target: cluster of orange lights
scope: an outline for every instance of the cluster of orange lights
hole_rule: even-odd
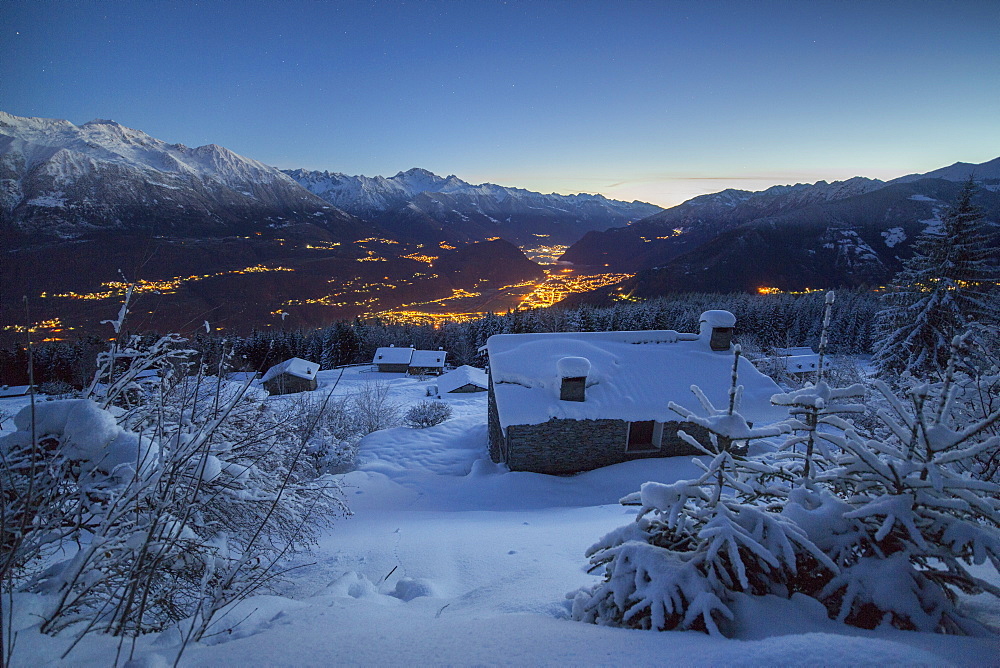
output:
[[[60,337],[50,336],[75,328],[64,325],[60,318],[56,317],[34,323],[29,326],[19,325],[9,325],[3,326],[0,330],[17,334],[32,333],[43,333],[49,335],[41,341],[46,342],[52,342],[65,340]]]
[[[786,294],[800,295],[805,294],[810,294],[824,291],[823,289],[807,288],[801,291],[787,291],[774,287],[769,287],[763,286],[757,288],[757,293],[761,295]]]
[[[606,274],[574,275],[571,269],[563,269],[557,272],[550,270],[546,279],[537,285],[533,291],[524,297],[518,307],[520,309],[547,308],[561,301],[570,294],[590,291],[603,287],[616,284],[635,275],[633,274],[618,274],[612,273]]]
[[[400,257],[430,264],[432,264],[439,257],[435,256],[431,256],[417,252],[416,252],[405,255],[403,255]]]
[[[520,249],[524,255],[531,260],[540,264],[555,264],[560,256],[570,247],[567,245],[539,245],[537,246],[521,246]]]
[[[284,267],[268,267],[261,264],[241,269],[202,275],[195,275],[158,280],[139,280],[133,283],[118,281],[105,282],[101,284],[102,290],[91,293],[80,293],[72,292],[53,294],[41,293],[40,298],[52,297],[85,300],[101,300],[123,296],[131,285],[134,294],[148,293],[172,294],[183,284],[189,282],[195,282],[215,277],[230,275],[241,275],[271,272],[291,272],[295,270]]]

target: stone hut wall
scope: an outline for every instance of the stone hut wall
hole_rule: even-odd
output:
[[[408,366],[406,372],[410,375],[441,375],[444,370],[440,367],[418,367]]]
[[[661,447],[654,451],[626,452],[627,422],[620,420],[570,420],[553,418],[547,422],[534,425],[510,425],[507,429],[505,445],[507,464],[512,471],[529,471],[552,474],[570,474],[637,459],[703,454],[679,438],[676,431],[680,428],[696,438],[703,439],[707,433],[705,429],[696,425],[670,422],[664,424]],[[494,451],[492,429],[491,425],[491,457]]]
[[[408,362],[403,364],[378,364],[376,365],[379,372],[406,373],[409,368]]]
[[[315,378],[302,378],[288,374],[281,374],[265,382],[264,386],[271,395],[277,395],[301,392],[315,390],[317,387],[317,382]]]
[[[448,393],[467,393],[484,392],[488,390],[486,389],[474,384],[467,384],[452,390]]]
[[[504,435],[499,418],[498,410],[493,389],[493,382],[491,374],[489,380],[488,411],[488,432],[489,452],[492,461],[496,463],[505,463],[507,456],[507,449]]]
[[[570,474],[618,463],[634,457],[625,452],[626,422],[619,420],[571,420],[554,418],[544,423],[533,425],[511,425],[507,426],[508,466],[513,471],[529,471],[552,474]]]

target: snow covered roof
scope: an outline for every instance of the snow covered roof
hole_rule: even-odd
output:
[[[816,354],[812,348],[808,346],[794,346],[796,347],[779,348],[775,348],[776,354],[780,356],[811,355]]]
[[[810,354],[788,355],[777,358],[783,363],[786,370],[791,373],[799,373],[814,372],[818,370],[819,366],[819,355],[815,353]],[[825,361],[824,368],[829,368],[829,364]]]
[[[591,367],[589,360],[583,357],[573,357],[569,356],[558,359],[556,363],[557,371],[560,378],[576,378],[585,377],[589,375]]]
[[[20,385],[16,386],[2,385],[0,388],[0,398],[11,397],[17,397],[27,395],[30,390],[30,385]]]
[[[733,359],[732,352],[711,350],[707,336],[660,330],[656,331],[519,334],[504,334],[491,336],[486,343],[501,426],[544,423],[551,418],[580,419],[605,419],[675,421],[681,418],[667,407],[670,400],[700,413],[700,405],[689,388],[696,383],[719,409],[727,405]],[[774,381],[761,373],[744,357],[739,362],[739,383],[744,386],[742,413],[750,422],[765,423],[780,420],[786,416],[786,410],[770,405],[770,397],[781,391]],[[587,376],[585,401],[560,401],[561,379],[558,364],[567,357],[585,358],[591,364]]]
[[[485,371],[467,365],[463,365],[439,377],[437,381],[438,390],[440,394],[447,393],[464,386],[471,384],[484,389],[488,389],[488,379]]]
[[[446,353],[445,351],[414,350],[409,363],[411,367],[432,367],[443,368],[445,363]]]
[[[261,379],[262,383],[270,380],[278,376],[286,373],[292,376],[305,379],[315,379],[321,365],[297,357],[293,357],[283,362],[273,366],[267,371]]]
[[[401,348],[393,347],[379,347],[376,351],[372,364],[409,364],[414,351],[412,347]]]
[[[710,327],[734,327],[736,322],[735,317],[732,313],[722,310],[709,310],[701,314],[700,318],[700,322],[706,324]]]

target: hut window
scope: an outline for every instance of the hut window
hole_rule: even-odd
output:
[[[628,432],[626,448],[627,452],[659,450],[660,444],[662,434],[662,425],[651,420],[649,421],[642,421],[630,422]]]

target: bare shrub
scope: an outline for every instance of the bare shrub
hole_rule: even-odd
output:
[[[449,405],[441,401],[424,400],[410,407],[404,417],[404,423],[411,428],[425,428],[434,426],[440,424],[452,416],[452,410]]]
[[[389,397],[390,387],[387,382],[380,380],[368,380],[350,397],[348,406],[355,419],[357,427],[362,434],[366,434],[399,425],[401,407]]]
[[[353,470],[360,438],[364,435],[351,409],[351,401],[347,398],[316,397],[309,393],[302,393],[281,413],[281,419],[288,429],[305,440],[308,459],[316,475],[331,473],[344,473]]]

